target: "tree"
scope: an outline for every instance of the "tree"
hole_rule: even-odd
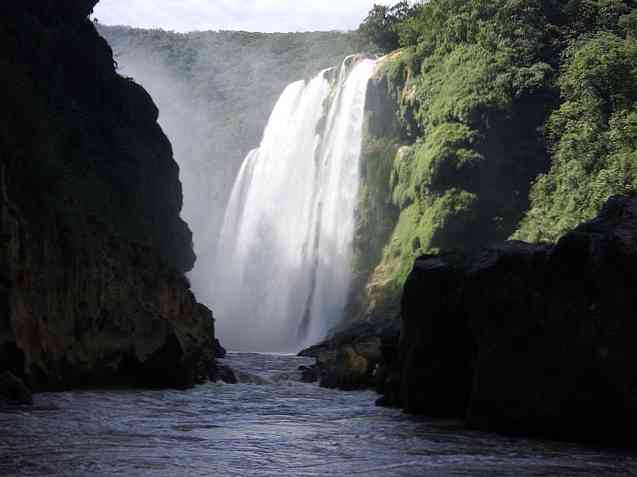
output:
[[[400,45],[399,26],[410,18],[414,16],[417,7],[413,5],[407,0],[403,0],[391,7],[375,4],[363,22],[359,27],[358,31],[365,43],[371,46],[374,51],[385,53],[397,49]]]

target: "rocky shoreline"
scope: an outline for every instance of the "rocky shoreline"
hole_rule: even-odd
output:
[[[408,413],[465,420],[469,428],[512,434],[604,444],[633,444],[627,437],[637,418],[637,401],[635,392],[637,352],[631,340],[636,334],[637,294],[637,197],[613,197],[595,220],[585,223],[553,245],[534,245],[512,241],[471,253],[453,253],[418,258],[406,284],[402,300],[399,339],[391,335],[356,334],[355,328],[303,353],[316,356],[322,385],[347,389],[374,387],[382,394],[378,404],[401,407]],[[359,342],[377,344],[372,354],[357,346]]]

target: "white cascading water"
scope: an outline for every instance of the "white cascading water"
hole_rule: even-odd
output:
[[[354,216],[360,177],[360,162],[363,120],[367,85],[375,66],[375,61],[348,57],[338,72],[334,69],[326,70],[309,82],[299,81],[288,86],[273,109],[260,147],[249,153],[236,180],[226,213],[217,253],[215,270],[217,275],[212,283],[218,333],[225,345],[234,350],[267,351],[293,351],[305,344],[319,341],[343,315],[350,284]]]

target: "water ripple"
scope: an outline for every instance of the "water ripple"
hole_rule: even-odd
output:
[[[374,395],[368,392],[345,393],[296,382],[271,380],[275,376],[289,373],[308,361],[288,356],[245,354],[230,354],[230,364],[245,373],[262,377],[269,384],[206,384],[188,392],[112,390],[37,395],[34,408],[0,409],[0,475],[7,476],[212,476],[307,476],[352,475],[400,477],[407,476],[637,476],[637,454],[626,451],[600,450],[567,444],[508,438],[464,430],[458,422],[428,420],[405,415],[396,410],[373,407]]]

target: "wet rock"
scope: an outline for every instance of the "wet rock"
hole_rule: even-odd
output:
[[[215,382],[221,381],[227,384],[237,384],[239,381],[234,371],[229,367],[221,364],[217,364],[215,368],[214,375],[210,379]]]
[[[399,346],[400,334],[396,328],[389,328],[381,337],[381,360],[374,373],[375,387],[376,392],[382,395],[376,402],[377,405],[385,407],[400,407],[401,365],[399,358]]]
[[[478,429],[612,444],[630,433],[637,421],[637,398],[635,393],[637,350],[633,343],[637,333],[637,201],[635,197],[616,197],[609,200],[597,219],[583,225],[565,236],[554,246],[510,242],[468,255],[451,255],[423,257],[417,261],[405,287],[402,305],[403,332],[400,347],[400,403],[409,412],[437,416],[466,418],[470,426]]]
[[[344,390],[352,390],[361,389],[369,387],[372,371],[369,360],[364,356],[358,353],[352,346],[347,345],[338,349],[333,359],[321,364],[322,370],[322,375],[320,385],[327,388],[336,388]]]
[[[214,339],[214,353],[216,358],[225,358],[227,354],[227,350],[223,347],[218,339]]]
[[[387,395],[383,394],[378,398],[376,399],[375,404],[376,406],[381,407],[395,407],[395,404]]]
[[[332,336],[323,342],[301,352],[301,356],[317,358],[316,365],[320,373],[320,383],[323,387],[347,390],[373,388],[376,384],[375,371],[382,359],[382,337],[390,330],[397,335],[398,323],[392,320],[381,319],[376,321],[356,321],[344,326]]]
[[[330,346],[328,341],[326,341],[310,347],[299,352],[298,356],[302,357],[317,358],[323,353],[329,350]]]
[[[305,383],[314,383],[319,381],[320,377],[320,371],[317,365],[314,365],[309,367],[301,366],[297,369],[301,372],[301,381]]]
[[[18,378],[9,371],[6,371],[0,374],[0,401],[5,401],[12,404],[18,404],[29,405],[33,404],[32,394],[30,390],[21,379]]]

